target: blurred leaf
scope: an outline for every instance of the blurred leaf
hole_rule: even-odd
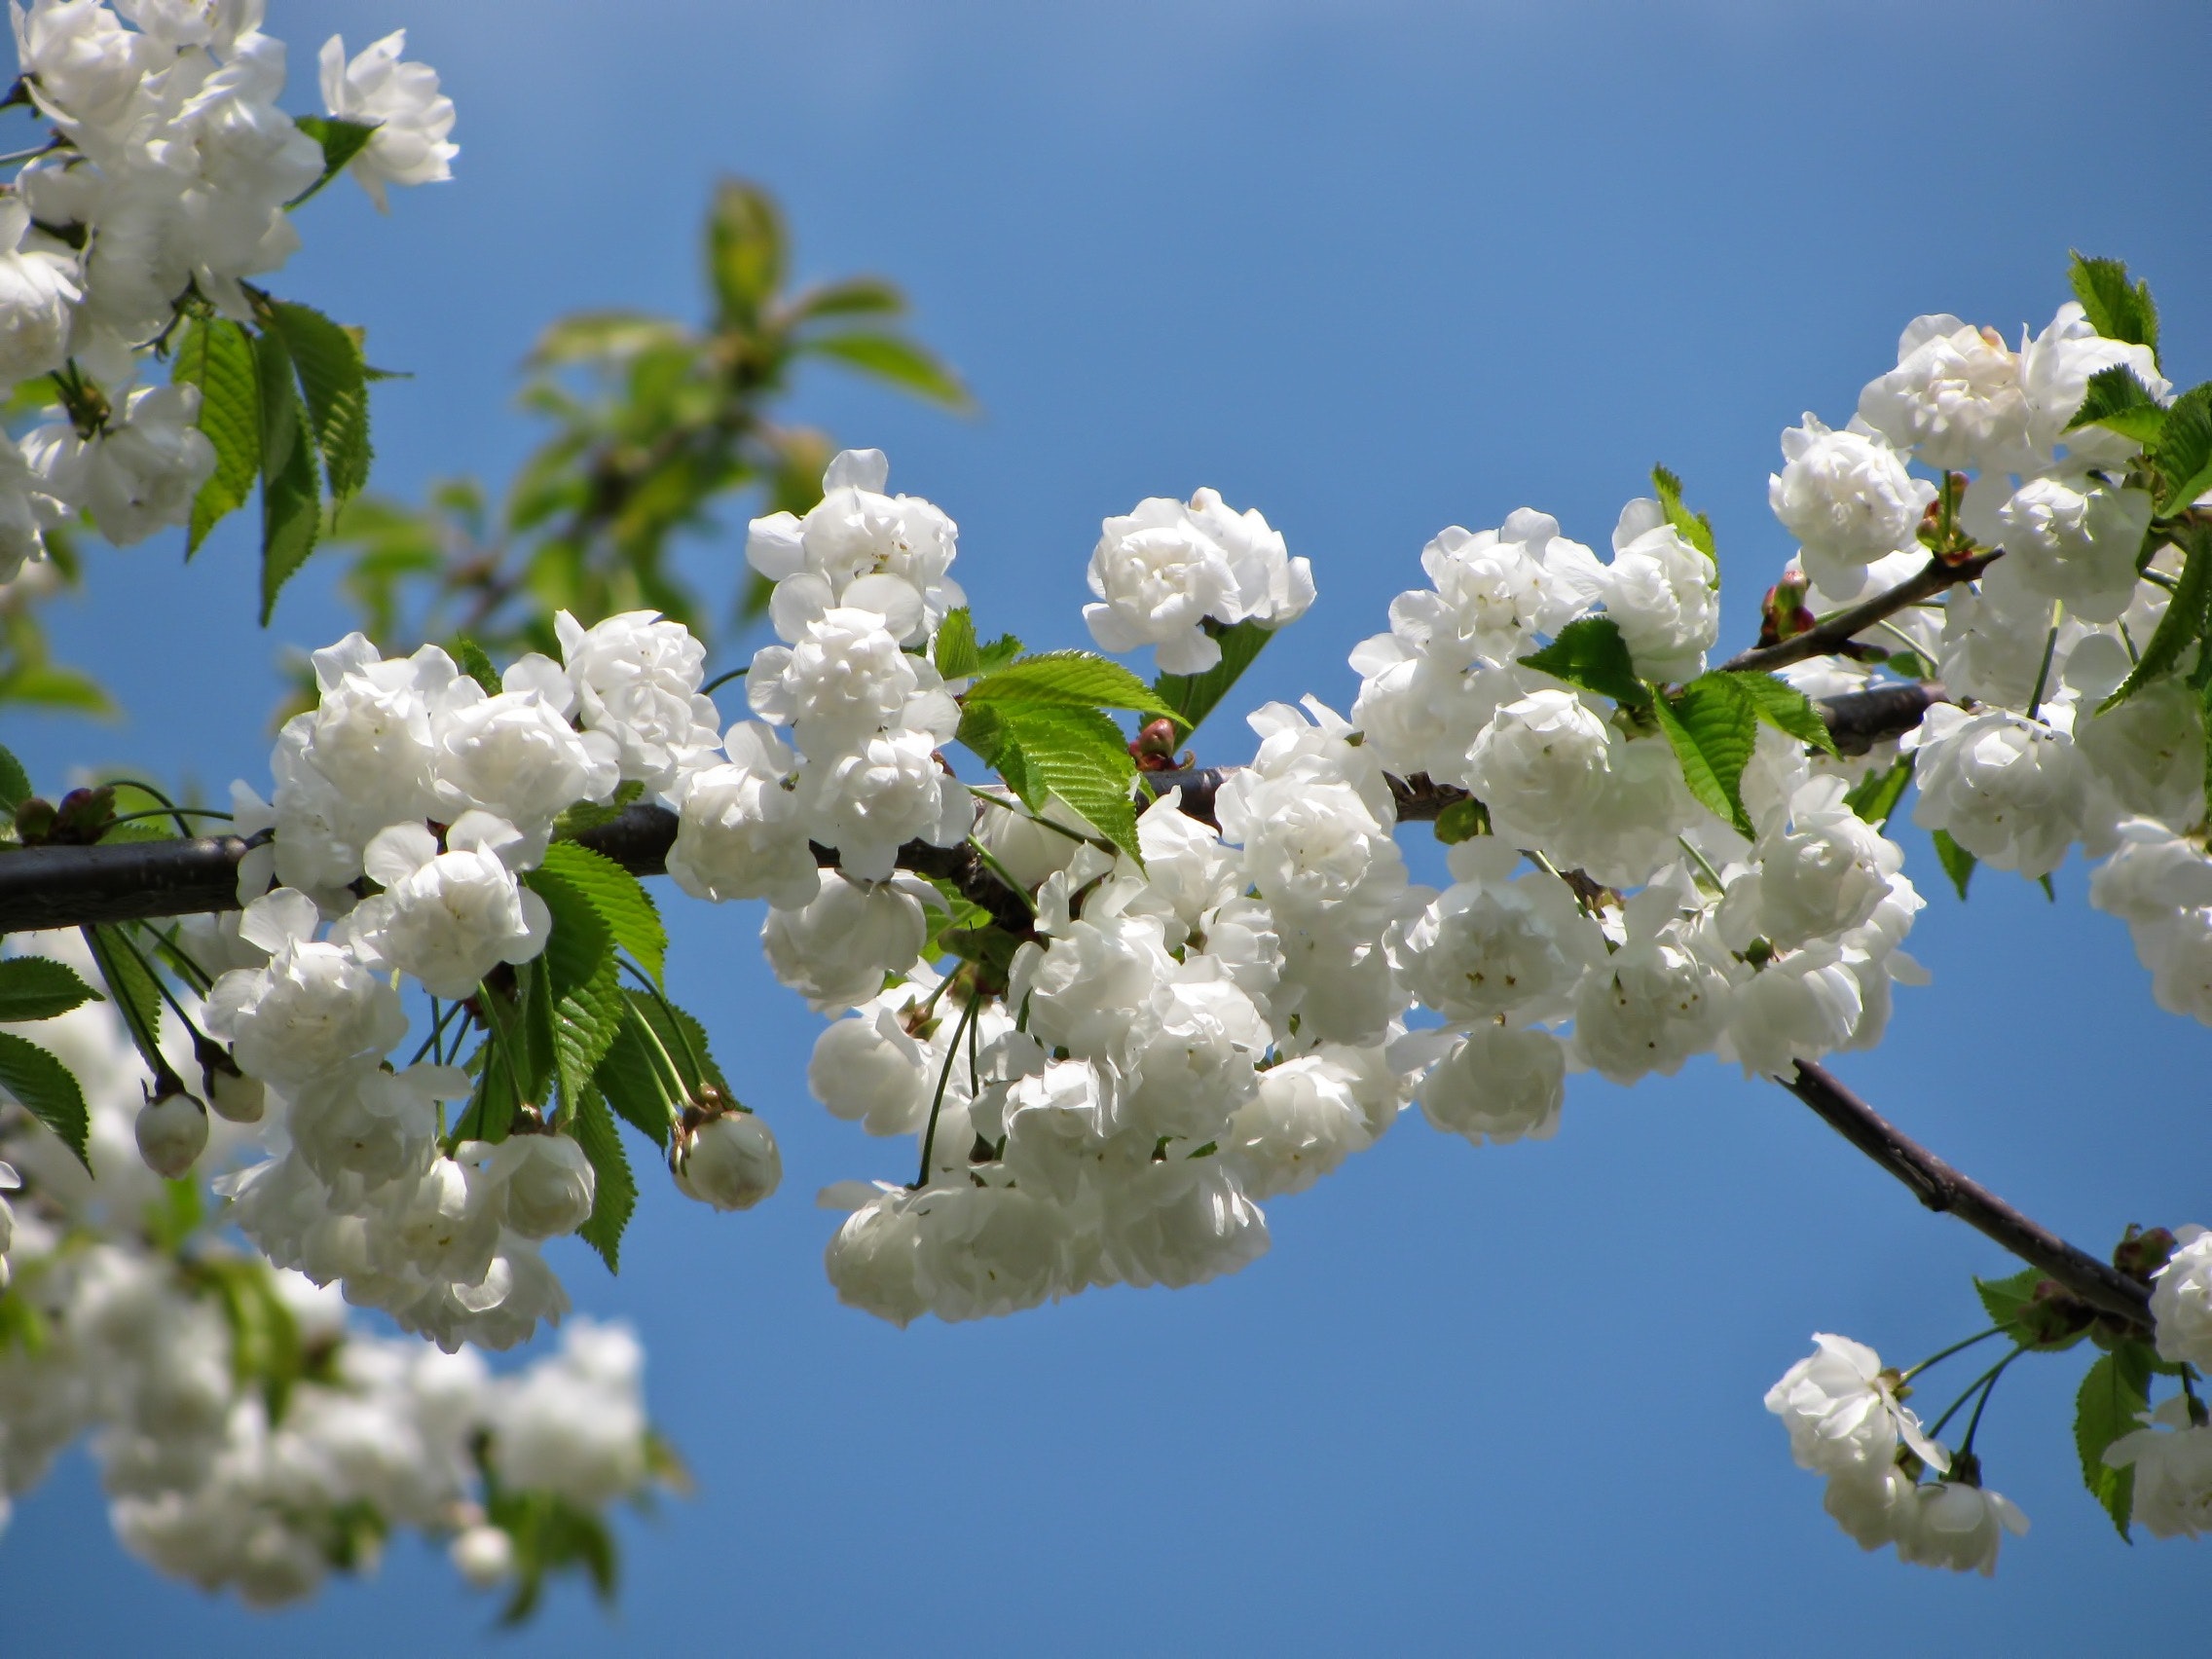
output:
[[[863,276],[821,284],[803,291],[792,301],[789,310],[793,320],[841,315],[895,315],[903,313],[907,305],[902,289],[884,278]]]
[[[1967,900],[1970,881],[1977,863],[1974,856],[1957,843],[1947,830],[1937,829],[1931,833],[1939,864],[1951,881],[1959,898],[1963,901]]]
[[[959,413],[973,408],[971,396],[957,376],[931,351],[903,336],[870,332],[853,332],[817,337],[806,342],[798,349],[806,353],[834,359],[866,376],[903,389]]]
[[[1860,818],[1878,829],[1886,830],[1913,777],[1915,755],[1905,753],[1887,770],[1869,773],[1847,793],[1845,801]]]
[[[88,675],[76,669],[45,663],[20,664],[0,675],[0,703],[11,702],[103,717],[119,712],[104,689]]]
[[[1493,832],[1486,804],[1472,796],[1453,802],[1443,810],[1435,820],[1434,832],[1438,841],[1445,845],[1453,845]]]
[[[532,367],[546,367],[626,356],[648,348],[690,345],[688,332],[673,320],[647,313],[622,310],[577,312],[555,321],[540,336],[525,364]]]
[[[215,524],[247,501],[260,467],[262,440],[258,384],[252,341],[241,325],[219,316],[193,320],[179,344],[171,371],[172,383],[195,385],[202,394],[197,424],[215,450],[216,466],[195,497],[188,534],[187,558],[196,552]]]
[[[725,325],[752,326],[785,279],[786,235],[780,212],[769,194],[745,181],[724,178],[717,187],[708,226],[707,246],[709,284],[717,300],[719,313]]]
[[[286,206],[295,207],[317,194],[365,147],[381,124],[356,122],[335,117],[309,116],[294,117],[294,126],[318,143],[323,151],[324,165],[321,176]]]

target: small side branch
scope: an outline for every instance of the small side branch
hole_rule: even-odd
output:
[[[1895,587],[1860,605],[1834,614],[1806,631],[1775,645],[1747,649],[1718,666],[1727,671],[1767,671],[1819,656],[1834,654],[1850,640],[1899,611],[1978,575],[2003,553],[2000,548],[1953,563],[1935,556],[1921,571]]]
[[[1776,1079],[1879,1166],[1908,1187],[1926,1207],[1954,1214],[2096,1309],[2148,1331],[2151,1327],[2148,1290],[2138,1281],[2060,1238],[1902,1133],[1823,1066],[1800,1060],[1792,1077]]]

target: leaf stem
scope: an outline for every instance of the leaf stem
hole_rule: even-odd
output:
[[[940,1112],[951,1070],[958,1057],[961,1041],[982,999],[978,990],[972,986],[970,999],[964,1008],[960,1023],[953,1033],[937,1085],[921,1151],[921,1166],[914,1188],[918,1190],[929,1185],[935,1138]]]
[[[1943,1348],[1901,1374],[1900,1382],[1909,1382],[1912,1379],[1945,1359],[2001,1333],[2005,1327],[1994,1325],[1976,1335]]]
[[[1959,1396],[1926,1431],[1931,1439],[1937,1437],[1951,1419],[1978,1390],[1985,1390],[2011,1361],[2028,1350],[2023,1347],[2015,1347],[2010,1353],[1968,1383]]]
[[[2007,1367],[2028,1349],[2020,1346],[1993,1369],[1972,1415],[1960,1448],[1960,1456],[1964,1456],[1972,1453],[1980,1420],[1997,1383]]]
[[[710,695],[719,687],[730,682],[748,676],[751,664],[721,674],[700,687],[700,694]]]
[[[2040,719],[2040,713],[2055,654],[2055,647],[2063,615],[2063,602],[2053,602],[2052,620],[2032,694],[2027,707],[2030,720]]]

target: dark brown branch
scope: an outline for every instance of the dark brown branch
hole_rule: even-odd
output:
[[[1818,656],[1834,654],[1845,643],[1899,611],[1976,576],[2003,553],[2000,548],[1953,563],[1935,556],[1916,575],[1862,604],[1831,615],[1807,631],[1772,645],[1747,649],[1718,666],[1726,671],[1767,671]]]
[[[1846,756],[1864,755],[1876,745],[1916,729],[1931,707],[1953,700],[1939,682],[1886,684],[1856,692],[1816,700],[1815,704],[1839,751]]]
[[[0,933],[169,917],[238,908],[238,867],[249,847],[244,837],[224,836],[100,845],[36,847],[0,851]]]
[[[1829,1072],[1816,1063],[1799,1061],[1793,1077],[1776,1079],[1878,1165],[1908,1187],[1926,1207],[1955,1215],[2094,1309],[2148,1331],[2151,1327],[2148,1288],[2110,1265],[2066,1242],[1897,1129]]]

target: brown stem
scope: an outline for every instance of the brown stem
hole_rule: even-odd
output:
[[[1927,1208],[1952,1213],[2088,1305],[2146,1331],[2151,1328],[2147,1287],[2108,1264],[2066,1242],[1897,1129],[1823,1066],[1799,1060],[1792,1077],[1775,1079],[1876,1163],[1909,1188]]]
[[[1810,629],[1774,645],[1745,650],[1718,666],[1725,671],[1767,671],[1817,656],[1832,654],[1856,636],[1903,609],[1978,575],[2003,553],[1998,548],[1954,563],[1936,556],[1916,575],[1871,599],[1824,619]]]

